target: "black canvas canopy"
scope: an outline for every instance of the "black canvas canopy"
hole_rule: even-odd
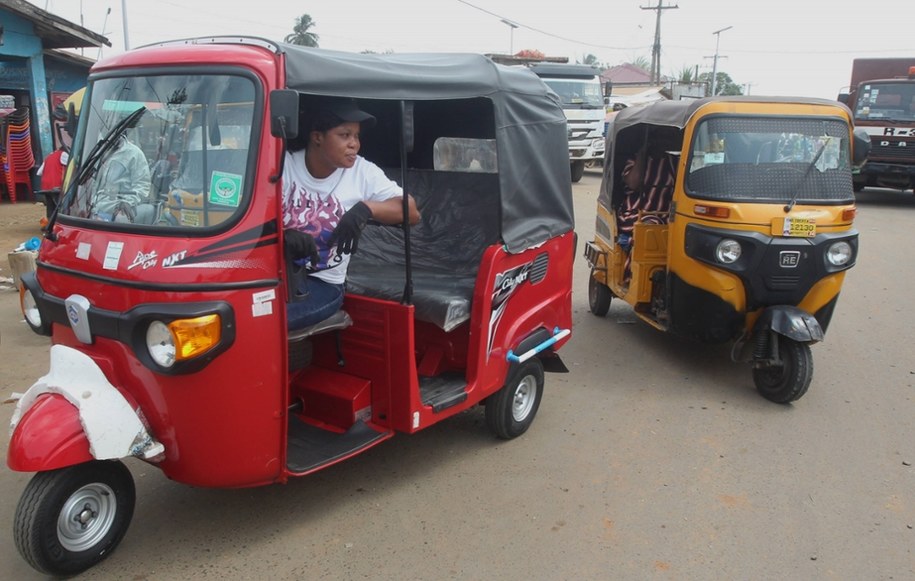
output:
[[[492,102],[495,120],[502,238],[509,251],[517,252],[574,229],[574,224],[567,140],[567,123],[557,98],[536,75],[524,68],[499,65],[482,55],[453,53],[416,54],[357,54],[281,44],[280,48],[285,53],[286,87],[305,94],[399,101],[426,101],[485,98]]]

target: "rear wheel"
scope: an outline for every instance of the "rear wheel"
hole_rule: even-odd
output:
[[[612,294],[608,287],[596,279],[592,270],[590,275],[588,288],[589,304],[590,311],[596,316],[603,317],[608,313],[611,304]]]
[[[575,183],[579,182],[583,176],[585,168],[585,161],[573,161],[570,166],[571,172],[571,181]]]
[[[485,416],[487,425],[498,438],[509,440],[521,435],[530,427],[538,410],[542,396],[544,380],[542,363],[535,357],[520,364],[500,390],[488,398],[486,402]]]
[[[813,362],[811,349],[808,344],[794,341],[779,335],[779,357],[782,364],[778,366],[771,366],[753,369],[753,379],[759,393],[765,398],[777,403],[788,403],[800,399],[808,390],[813,374]]]
[[[122,539],[131,521],[135,502],[135,487],[129,470],[120,461],[94,461],[88,463],[36,474],[29,483],[23,493],[16,510],[14,532],[16,546],[23,558],[38,571],[57,576],[73,575],[92,567],[110,554]]]

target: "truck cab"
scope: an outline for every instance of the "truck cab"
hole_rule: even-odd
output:
[[[839,94],[838,100],[848,105],[853,114],[855,126],[867,132],[871,140],[871,149],[866,163],[855,171],[853,181],[855,192],[860,191],[867,186],[907,189],[915,187],[915,58],[868,58],[854,60],[849,93]]]
[[[605,113],[603,90],[600,80],[600,70],[592,66],[555,63],[531,63],[528,68],[533,72],[559,96],[562,108],[568,122],[568,133],[571,179],[575,183],[581,179],[587,162],[601,160],[604,154],[604,143],[603,128]]]

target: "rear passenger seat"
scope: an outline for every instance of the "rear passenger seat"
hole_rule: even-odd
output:
[[[411,250],[413,274],[413,302],[417,319],[432,323],[449,332],[469,320],[473,293],[482,254],[487,247],[500,242],[500,215],[497,174],[413,170],[408,173],[406,191],[414,197],[422,214],[422,221],[411,228]],[[402,227],[369,224],[363,233],[348,268],[347,292],[394,301],[402,300],[405,284],[404,234]],[[393,180],[399,177],[399,170],[385,170]]]

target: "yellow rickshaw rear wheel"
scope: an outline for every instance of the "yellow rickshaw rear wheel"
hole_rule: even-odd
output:
[[[597,280],[594,275],[593,269],[590,274],[588,290],[590,311],[596,316],[603,317],[608,313],[613,295],[609,288]]]

